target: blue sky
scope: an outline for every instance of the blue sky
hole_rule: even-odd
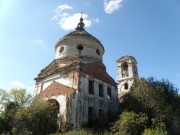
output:
[[[35,83],[34,79],[40,71],[42,69],[48,65],[55,57],[54,47],[57,41],[66,34],[74,30],[74,28],[77,24],[80,16],[79,12],[84,11],[83,17],[86,25],[86,30],[99,39],[105,48],[105,52],[103,60],[107,68],[108,73],[116,80],[117,76],[117,67],[116,60],[125,55],[130,55],[135,57],[138,62],[138,66],[139,76],[144,77],[148,77],[152,76],[158,79],[164,78],[169,80],[179,88],[180,88],[180,22],[180,0],[77,0],[26,0],[0,0],[0,88],[9,90],[13,88],[17,88],[21,87],[26,88],[28,92],[33,93],[33,87]]]

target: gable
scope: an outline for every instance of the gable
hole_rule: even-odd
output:
[[[40,96],[43,97],[48,97],[60,95],[64,95],[68,96],[74,93],[75,91],[75,89],[65,85],[61,84],[57,82],[54,82],[50,84],[45,90],[40,93]]]

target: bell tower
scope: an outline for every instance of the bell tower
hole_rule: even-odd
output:
[[[125,56],[121,57],[121,58],[117,60],[118,70],[118,79],[117,77],[118,85],[118,94],[123,95],[128,92],[130,91],[130,87],[131,87],[135,78],[138,77],[137,62],[135,58],[131,56]]]

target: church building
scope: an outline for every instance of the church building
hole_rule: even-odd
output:
[[[59,122],[60,129],[65,129],[67,130],[75,128],[80,128],[86,125],[87,126],[92,127],[94,123],[99,124],[104,124],[111,120],[117,113],[119,109],[118,107],[118,87],[124,89],[119,91],[126,91],[130,87],[133,77],[137,74],[136,61],[133,57],[129,56],[123,57],[117,61],[118,65],[118,73],[119,71],[118,83],[106,72],[106,67],[103,63],[103,56],[105,49],[104,47],[98,39],[87,32],[84,28],[83,18],[81,17],[78,25],[75,31],[69,33],[63,37],[56,43],[55,48],[55,59],[39,73],[35,80],[36,81],[34,95],[37,96],[39,95],[46,100],[53,102],[57,105],[58,111]]]

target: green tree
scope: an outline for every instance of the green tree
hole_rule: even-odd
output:
[[[12,89],[12,90],[8,92],[7,90],[1,89],[0,90],[0,133],[7,132],[12,133],[13,126],[14,121],[14,117],[16,113],[19,108],[22,108],[26,106],[30,103],[31,99],[31,95],[26,93],[26,90],[24,89]]]
[[[19,107],[17,103],[13,102],[9,102],[7,103],[6,103],[4,111],[0,114],[0,133],[12,133],[14,118],[16,112]]]
[[[166,131],[159,129],[155,128],[157,129],[153,129],[147,128],[149,129],[145,129],[142,135],[168,135],[167,131]]]
[[[19,106],[23,107],[29,105],[31,101],[31,95],[26,93],[26,90],[24,89],[12,89],[9,94],[10,99],[14,101],[15,102],[17,102]]]
[[[169,134],[180,134],[179,130],[180,128],[180,108],[179,103],[180,105],[180,99],[178,95],[178,91],[177,88],[175,88],[173,84],[168,81],[163,79],[159,81],[153,78],[146,79],[142,78],[136,80],[135,81],[131,89],[130,93],[125,96],[124,100],[121,104],[121,110],[122,112],[127,111],[133,111],[137,113],[142,112],[148,115],[148,128],[152,128],[156,127],[162,130],[167,130]]]
[[[147,118],[146,114],[140,113],[138,114],[134,112],[124,112],[120,115],[120,119],[117,121],[116,122],[111,129],[112,131],[117,133],[117,132],[122,135],[141,135],[145,128],[148,122],[148,116]]]
[[[12,89],[12,90],[8,92],[7,90],[1,89],[0,90],[0,113],[2,113],[5,107],[5,104],[10,102],[14,102],[18,104],[20,107],[24,107],[30,104],[31,100],[31,95],[26,93],[26,90],[24,89]]]
[[[14,134],[19,134],[23,131],[30,133],[28,134],[37,135],[46,135],[57,131],[58,127],[57,122],[57,110],[56,106],[55,106],[49,102],[43,100],[37,99],[33,101],[33,103],[27,108],[21,109],[16,113],[14,122],[15,122]]]

